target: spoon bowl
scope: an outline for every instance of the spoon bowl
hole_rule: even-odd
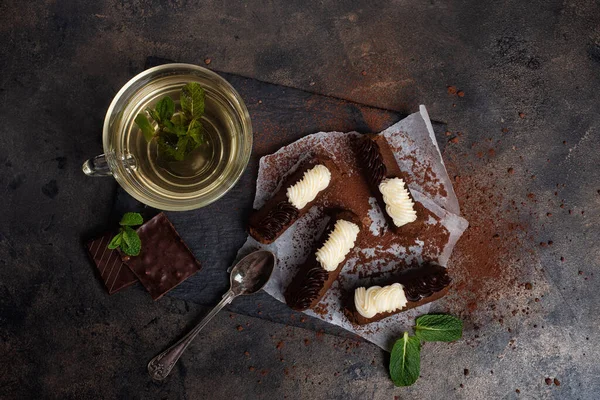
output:
[[[260,250],[252,253],[241,259],[234,267],[231,272],[230,279],[230,290],[236,295],[246,295],[255,293],[263,288],[270,278],[276,262],[275,256],[272,252],[264,250]]]

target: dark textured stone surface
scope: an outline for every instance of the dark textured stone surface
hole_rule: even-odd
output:
[[[596,399],[599,392],[599,294],[600,142],[600,6],[594,1],[466,2],[455,1],[355,2],[280,2],[256,5],[229,2],[141,1],[20,2],[9,0],[0,3],[0,121],[0,181],[4,211],[0,216],[0,397],[5,398],[311,398],[514,398]],[[495,323],[465,330],[465,340],[454,344],[427,344],[423,350],[421,378],[413,388],[395,389],[387,377],[385,355],[372,345],[228,313],[220,314],[185,354],[169,381],[153,384],[145,373],[146,362],[200,317],[205,310],[192,303],[167,297],[154,304],[140,287],[108,297],[86,256],[82,239],[100,231],[109,219],[116,184],[109,179],[87,179],[80,171],[81,161],[102,151],[100,135],[104,112],[120,86],[144,67],[148,55],[200,64],[210,57],[210,68],[408,113],[425,103],[432,118],[447,122],[451,132],[463,132],[459,142],[448,145],[445,155],[454,173],[489,182],[491,173],[514,168],[514,175],[494,176],[507,198],[521,199],[528,191],[540,198],[531,214],[521,216],[533,237],[528,250],[539,255],[539,265],[519,264],[525,277],[532,268],[543,267],[544,281],[534,286],[545,294],[536,315],[512,317],[512,333]],[[500,142],[493,159],[461,159],[461,152],[489,138]],[[257,127],[256,156],[278,148],[277,127]],[[210,248],[200,250],[225,268],[235,255],[230,249]],[[555,211],[545,219],[558,184],[561,198],[573,212]],[[224,242],[233,243],[240,236],[225,225],[218,231]],[[179,218],[211,223],[202,212],[177,214]],[[310,103],[299,104],[289,117],[310,115]],[[228,196],[248,196],[254,190],[239,184]],[[282,112],[275,99],[259,99],[276,113]],[[464,97],[448,97],[448,84],[464,91]],[[540,253],[536,244],[551,238],[554,245]],[[561,386],[547,385],[544,379],[557,377]],[[224,279],[222,271],[206,278]],[[230,224],[237,230],[242,222],[237,219]]]

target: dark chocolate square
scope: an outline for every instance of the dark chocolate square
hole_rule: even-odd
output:
[[[123,258],[126,263],[155,300],[161,297],[186,279],[200,270],[201,266],[179,235],[164,213],[160,213],[137,229],[142,244],[141,251],[138,256]]]
[[[114,234],[108,233],[92,241],[87,244],[88,251],[105,284],[109,294],[115,293],[133,284],[138,280],[128,267],[122,262],[120,253],[116,250],[112,250],[107,248]]]

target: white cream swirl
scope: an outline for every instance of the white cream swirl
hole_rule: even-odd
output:
[[[287,189],[287,195],[288,201],[298,209],[304,208],[307,204],[315,199],[319,192],[325,189],[329,185],[331,178],[331,172],[323,165],[319,164],[308,170],[303,175],[302,179]]]
[[[379,313],[386,312],[392,312],[404,308],[407,302],[403,287],[399,282],[394,284],[382,287],[378,286],[373,286],[367,289],[364,287],[356,288],[354,297],[355,307],[359,314],[366,318],[371,318]]]
[[[394,224],[398,227],[402,226],[408,223],[413,222],[417,219],[417,215],[414,209],[414,203],[410,197],[409,192],[405,185],[404,181],[400,178],[393,178],[389,179],[385,179],[379,184],[379,188],[386,206],[386,211],[389,216],[392,217]]]
[[[316,251],[316,259],[326,271],[334,271],[345,258],[352,248],[353,248],[359,232],[360,231],[359,227],[355,224],[346,220],[341,219],[336,222],[333,230],[330,234],[327,240],[321,248]]]

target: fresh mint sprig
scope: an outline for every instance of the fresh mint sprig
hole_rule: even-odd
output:
[[[157,126],[156,130],[152,125],[145,114],[138,114],[134,121],[142,132],[145,138],[149,142],[156,138],[160,153],[168,158],[180,161],[204,142],[203,127],[201,121],[205,107],[205,91],[198,83],[190,82],[183,87],[180,94],[180,101],[181,111],[177,112],[175,103],[171,97],[167,96],[158,101],[154,109],[148,107],[145,111]]]
[[[404,332],[403,336],[397,340],[392,349],[389,368],[390,370],[390,377],[396,386],[409,386],[416,382],[419,376],[420,370],[420,361],[421,341],[440,341],[449,342],[457,340],[462,337],[462,332],[463,324],[461,320],[450,315],[442,314],[427,314],[417,318],[415,328],[415,336],[409,336],[408,332]]]
[[[141,250],[141,241],[138,234],[131,226],[138,226],[143,224],[143,217],[138,213],[133,213],[129,212],[124,214],[120,222],[121,227],[118,234],[114,236],[108,245],[108,249],[113,249],[120,248],[123,253],[130,256],[138,256]]]

